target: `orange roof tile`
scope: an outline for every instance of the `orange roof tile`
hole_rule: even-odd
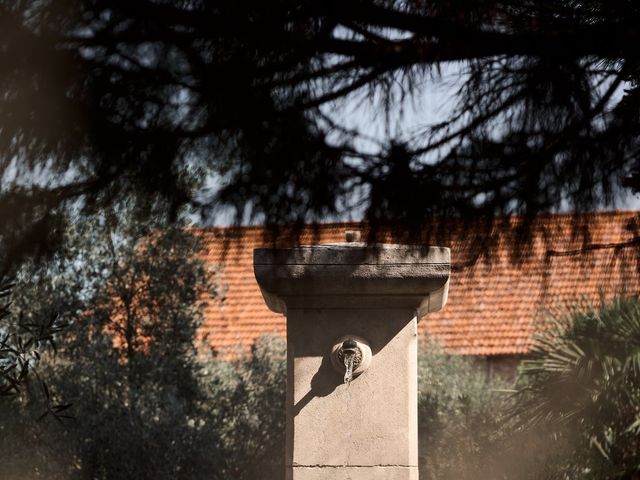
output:
[[[608,212],[595,214],[555,214],[543,215],[530,222],[518,217],[501,218],[490,225],[478,222],[436,221],[410,242],[451,247],[453,266],[448,303],[443,311],[428,315],[419,324],[420,334],[439,343],[450,353],[469,355],[505,355],[524,354],[530,351],[537,320],[547,312],[562,312],[577,303],[584,305],[620,295],[636,295],[640,293],[640,212]],[[305,227],[295,239],[284,233],[270,238],[263,227],[212,228],[203,231],[206,261],[222,266],[221,281],[228,287],[223,303],[212,303],[207,306],[201,333],[216,350],[222,351],[236,347],[245,348],[263,334],[286,335],[285,318],[269,311],[264,303],[253,273],[253,249],[264,246],[344,242],[346,230],[360,229],[365,239],[370,231],[365,223],[321,224],[315,228]],[[405,235],[389,227],[377,235],[379,240],[400,243]],[[523,233],[528,236],[530,242],[521,242]]]

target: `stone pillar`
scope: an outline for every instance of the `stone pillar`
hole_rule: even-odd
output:
[[[449,248],[394,245],[364,246],[360,244],[337,244],[273,249],[257,249],[254,253],[255,274],[269,309],[287,315],[287,358],[288,362],[286,480],[417,480],[417,320],[426,313],[441,309],[446,302],[450,269]],[[347,335],[367,341],[373,355],[369,367],[349,384],[343,382],[344,372],[338,371],[331,361],[332,351]]]

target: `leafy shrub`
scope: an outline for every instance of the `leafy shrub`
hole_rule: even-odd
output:
[[[184,399],[166,384],[162,389],[150,381],[136,386],[136,408],[122,391],[123,367],[106,354],[98,364],[94,356],[89,363],[77,358],[72,371],[78,372],[80,363],[93,368],[78,376],[71,374],[70,364],[49,364],[47,374],[51,388],[73,400],[74,419],[60,423],[49,417],[37,420],[41,413],[39,385],[31,381],[32,394],[14,398],[0,410],[0,478],[27,480],[41,478],[54,480],[169,479],[228,479],[249,480],[282,478],[284,470],[284,401],[286,376],[283,340],[264,338],[256,343],[247,357],[231,362],[212,358],[198,363],[196,396]],[[103,345],[105,353],[113,346],[109,343]],[[101,349],[93,342],[91,349]]]
[[[216,455],[216,473],[210,478],[246,480],[262,479],[273,480],[283,478],[285,453],[284,448],[286,380],[285,343],[281,338],[264,337],[258,340],[253,346],[249,357],[229,362],[215,359],[210,360],[203,371],[207,372],[203,386],[206,392],[207,415],[211,424],[208,434],[211,438],[204,447],[206,455]]]
[[[531,358],[523,363],[516,413],[527,431],[541,431],[541,443],[556,454],[547,456],[546,461],[550,466],[546,479],[635,479],[640,477],[640,299],[631,298],[616,300],[585,311],[575,311],[546,325]]]
[[[491,478],[505,469],[504,462],[495,462],[494,454],[501,444],[502,435],[506,427],[503,422],[504,413],[512,398],[503,390],[511,384],[507,379],[496,377],[488,381],[486,372],[471,359],[445,354],[434,345],[428,345],[419,354],[419,434],[420,474],[421,478],[434,480]]]

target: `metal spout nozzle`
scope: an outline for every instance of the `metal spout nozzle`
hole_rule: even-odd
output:
[[[344,341],[342,345],[342,350],[343,354],[356,354],[357,350],[357,345],[355,341],[351,339],[347,339],[349,340]]]

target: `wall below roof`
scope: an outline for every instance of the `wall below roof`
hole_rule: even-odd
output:
[[[493,356],[486,356],[474,357],[473,362],[476,367],[484,371],[488,383],[496,379],[502,379],[508,381],[513,381],[517,378],[519,364],[527,357],[523,355],[495,355]]]

